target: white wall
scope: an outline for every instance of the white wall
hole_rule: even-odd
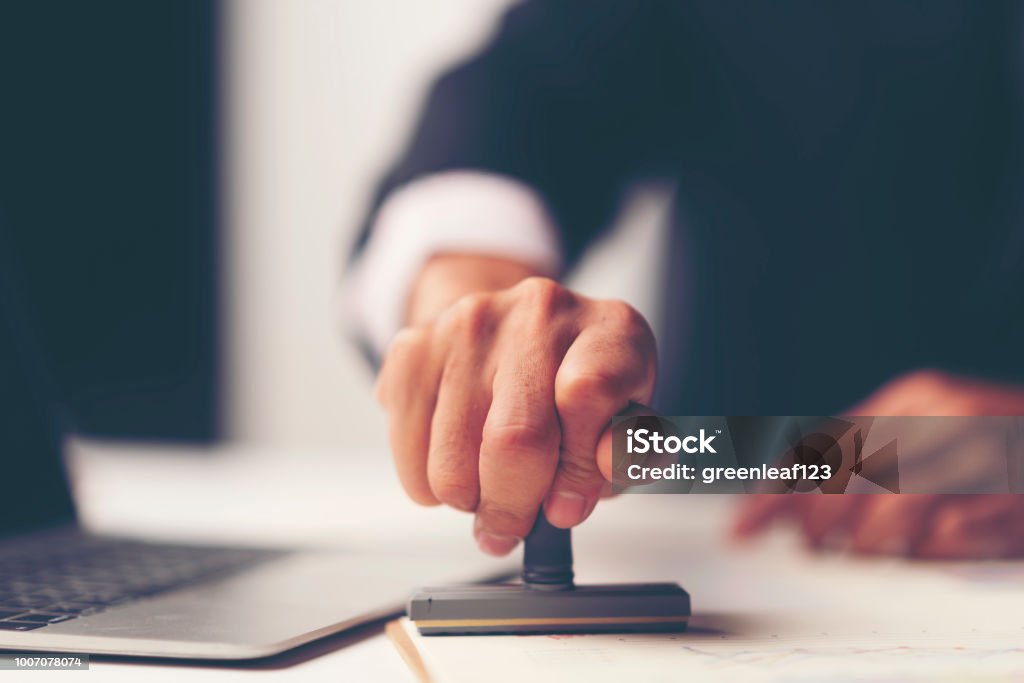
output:
[[[361,359],[342,334],[335,305],[343,259],[375,180],[403,143],[429,80],[442,68],[484,41],[497,15],[511,0],[230,0],[226,12],[225,92],[226,288],[227,429],[236,438],[283,446],[310,447],[381,446],[385,444],[383,419],[369,395],[372,380]],[[620,295],[637,289],[637,273],[646,270],[639,250],[620,250],[606,256],[588,280]],[[656,215],[658,202],[640,202],[640,214]],[[655,240],[647,239],[648,252],[656,251]],[[643,298],[642,291],[626,298]]]

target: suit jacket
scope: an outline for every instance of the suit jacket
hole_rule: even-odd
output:
[[[478,169],[519,178],[539,191],[553,212],[570,263],[608,226],[624,188],[637,178],[653,175],[675,177],[680,191],[673,212],[672,261],[665,287],[666,327],[659,341],[664,372],[658,407],[679,414],[825,414],[842,410],[897,373],[925,366],[1007,380],[1024,380],[1024,229],[1022,223],[1024,142],[1022,12],[1016,2],[882,0],[875,2],[600,1],[541,0],[522,3],[507,13],[487,47],[436,80],[409,145],[380,188],[378,199],[416,177],[451,169]]]

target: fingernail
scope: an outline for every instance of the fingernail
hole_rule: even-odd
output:
[[[476,539],[479,547],[485,552],[494,556],[503,556],[508,554],[515,548],[519,541],[519,539],[513,536],[500,535],[482,531],[476,532]]]
[[[586,499],[578,493],[566,491],[560,491],[549,496],[545,509],[545,514],[549,522],[558,527],[567,528],[577,525],[583,520],[586,510]]]

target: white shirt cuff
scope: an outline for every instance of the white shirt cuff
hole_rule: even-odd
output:
[[[430,257],[439,253],[469,253],[508,258],[525,263],[552,278],[561,272],[562,253],[554,221],[539,194],[525,184],[508,177],[476,171],[450,171],[418,179],[392,193],[381,206],[374,220],[368,242],[351,271],[347,288],[350,318],[378,354],[382,355],[391,339],[402,327],[408,298],[415,278]]]

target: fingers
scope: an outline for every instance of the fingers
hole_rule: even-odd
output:
[[[733,537],[739,539],[746,539],[761,533],[774,524],[785,519],[796,517],[805,504],[806,496],[789,494],[754,494],[743,497],[739,511],[733,523],[732,530]]]
[[[945,497],[918,495],[807,495],[765,494],[751,497],[745,504],[734,527],[734,534],[741,538],[753,536],[780,522],[790,521],[796,524],[809,547],[816,548],[848,549],[859,554],[910,555],[925,533],[932,513]]]
[[[548,520],[555,526],[567,528],[577,525],[591,513],[599,498],[606,480],[598,466],[598,443],[612,418],[632,402],[649,402],[654,388],[656,352],[646,324],[631,307],[609,301],[600,313],[601,321],[585,328],[569,348],[556,374],[554,400],[561,426],[561,449],[557,472],[544,508]]]
[[[847,547],[862,516],[862,510],[872,497],[863,495],[808,495],[808,508],[803,515],[801,521],[805,541],[809,547],[817,549],[837,549]]]
[[[894,495],[856,496],[869,499],[869,503],[862,508],[858,516],[850,548],[856,553],[903,556],[908,555],[919,541],[926,528],[929,518],[942,500],[943,496],[903,494]]]
[[[941,506],[937,507],[928,527],[913,551],[914,556],[924,559],[989,559],[1019,557],[1024,556],[1024,501],[1016,494],[1000,495],[954,496],[940,496],[943,500]]]
[[[929,415],[934,416],[1017,415],[1024,409],[1024,395],[1019,387],[981,382],[954,376],[941,371],[924,369],[902,375],[887,383],[864,401],[846,413],[850,415],[897,416]]]
[[[439,317],[434,329],[435,343],[444,348],[442,373],[430,427],[427,472],[431,492],[440,502],[464,511],[475,511],[479,501],[478,455],[480,447],[480,436],[490,401],[493,370],[487,350],[495,335],[495,312],[490,299],[480,296],[466,296]],[[413,386],[406,389],[416,392],[420,387]]]
[[[422,505],[437,505],[439,501],[432,492],[427,475],[427,460],[431,421],[434,411],[440,377],[440,369],[433,359],[434,354],[429,332],[421,328],[408,328],[397,334],[389,349],[377,382],[377,398],[388,414],[389,439],[399,480],[410,499]],[[412,377],[417,378],[417,391],[410,391],[407,384]]]
[[[494,380],[494,397],[483,430],[479,465],[481,493],[474,532],[479,545],[491,554],[502,555],[510,551],[530,531],[544,495],[551,485],[558,459],[559,429],[553,406],[553,370],[546,380],[544,369],[508,363],[499,369]],[[547,365],[542,360],[536,365]]]
[[[492,554],[506,554],[530,531],[542,502],[554,525],[568,528],[587,518],[606,487],[596,461],[597,442],[613,417],[633,401],[648,402],[653,391],[656,353],[652,331],[640,315],[624,303],[585,299],[544,278],[529,278],[508,289],[467,295],[444,310],[436,319],[399,334],[388,353],[378,381],[378,398],[390,417],[389,432],[400,480],[412,499],[425,504],[442,503],[476,513],[474,532],[481,547]]]
[[[430,430],[430,442],[427,464],[427,474],[431,492],[440,502],[463,511],[475,511],[479,502],[480,488],[478,465],[482,430],[491,399],[491,377],[493,373],[488,366],[486,355],[481,346],[474,346],[464,353],[449,356],[442,377]]]
[[[823,496],[791,495],[766,495],[751,497],[746,500],[734,530],[737,536],[746,537],[762,531],[775,523],[788,520],[796,522],[810,545],[817,547],[828,546],[827,540],[836,535],[851,534],[850,551],[861,554],[893,555],[942,560],[1011,558],[1024,556],[1024,498],[1014,495],[905,495],[900,496],[878,495]]]
[[[547,325],[552,309],[566,305],[560,299],[564,290],[546,289],[538,283],[530,291],[520,295],[532,297],[508,332],[516,338],[502,340],[504,352],[493,379],[493,396],[483,429],[479,453],[480,499],[474,530],[478,543],[485,551],[500,555],[509,552],[531,529],[544,496],[549,491],[558,462],[561,431],[555,408],[555,376],[565,350],[571,342],[575,330],[569,327],[553,328]]]
[[[930,405],[936,397],[944,395],[950,381],[941,373],[929,370],[920,370],[896,378],[887,383],[858,405],[845,412],[849,415],[882,416],[897,416],[943,414],[943,412],[934,412],[935,406]]]
[[[745,497],[732,528],[734,538],[745,540],[762,533],[779,523],[792,522],[798,527],[806,543],[813,548],[841,547],[852,534],[860,517],[860,512],[871,496],[847,495],[849,496],[801,494],[756,494]]]

